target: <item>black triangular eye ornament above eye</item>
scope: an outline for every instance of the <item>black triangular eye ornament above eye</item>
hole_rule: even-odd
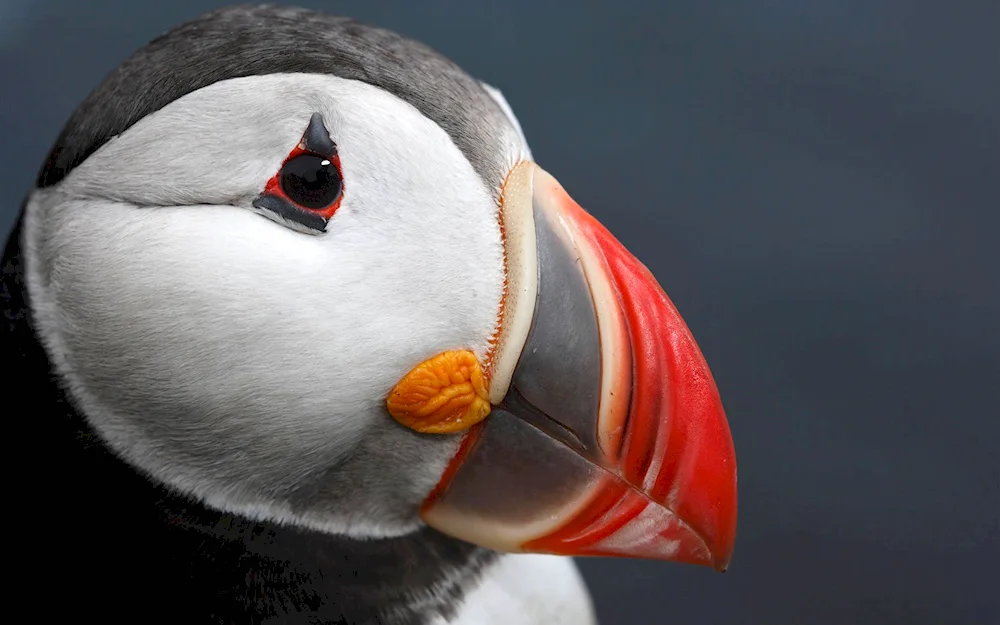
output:
[[[253,202],[253,206],[294,229],[313,234],[324,232],[327,224],[341,204],[344,186],[340,161],[336,146],[332,140],[320,113],[313,113],[308,125],[299,142],[286,158],[278,172],[269,180],[261,194]]]

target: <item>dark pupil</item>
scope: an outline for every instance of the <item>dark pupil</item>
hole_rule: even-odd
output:
[[[329,159],[309,154],[302,154],[288,161],[282,169],[280,183],[282,189],[291,200],[305,208],[316,209],[325,209],[336,200],[341,190],[341,178],[336,168]]]

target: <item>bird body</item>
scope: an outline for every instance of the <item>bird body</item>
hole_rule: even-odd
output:
[[[220,9],[169,31],[129,58],[88,96],[66,124],[21,211],[3,255],[4,355],[10,369],[3,396],[29,406],[11,425],[12,439],[33,445],[30,464],[12,487],[33,552],[22,564],[25,602],[40,606],[46,619],[193,623],[580,624],[596,623],[591,601],[570,555],[650,557],[726,568],[735,532],[735,464],[728,426],[710,373],[690,333],[652,275],[535,163],[520,126],[504,96],[427,47],[384,30],[315,12],[264,5]],[[427,425],[437,414],[456,416],[473,377],[478,384],[475,420]],[[440,376],[423,387],[413,371]]]

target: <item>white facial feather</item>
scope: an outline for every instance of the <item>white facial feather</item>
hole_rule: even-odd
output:
[[[78,407],[114,450],[156,479],[225,510],[352,535],[397,535],[417,526],[416,507],[438,479],[459,438],[418,435],[396,424],[384,411],[385,394],[413,365],[443,350],[470,348],[482,357],[496,328],[504,278],[502,245],[492,184],[483,182],[444,131],[403,101],[370,85],[329,76],[280,74],[226,80],[189,94],[144,119],[94,153],[56,187],[35,192],[28,203],[25,231],[29,292],[41,338]],[[250,204],[299,140],[313,113],[320,112],[341,155],[345,199],[322,235],[305,235],[255,214]]]

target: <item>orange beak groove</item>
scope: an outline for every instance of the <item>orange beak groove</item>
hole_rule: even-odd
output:
[[[736,460],[731,433],[713,376],[687,325],[650,271],[593,217],[583,210],[547,172],[529,162],[520,170],[520,191],[505,197],[503,211],[515,232],[534,231],[518,239],[519,249],[508,248],[508,261],[526,275],[526,296],[513,299],[521,309],[504,317],[521,319],[525,332],[509,332],[508,358],[500,360],[490,395],[494,405],[488,417],[464,433],[459,449],[420,510],[425,523],[455,537],[501,551],[586,556],[613,556],[667,560],[727,569],[734,547],[737,515]]]

